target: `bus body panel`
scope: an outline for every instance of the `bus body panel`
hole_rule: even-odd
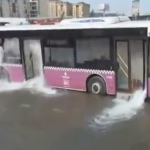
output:
[[[44,72],[46,81],[49,86],[57,88],[68,89],[82,91],[86,91],[86,84],[87,78],[91,75],[98,75],[103,78],[104,82],[105,80],[107,94],[111,95],[115,95],[116,94],[115,79],[115,75],[114,71],[100,70],[81,69],[72,68],[68,68],[50,67],[44,67]]]
[[[24,75],[23,66],[22,65],[14,64],[4,64],[3,66],[5,67],[9,75],[11,83],[12,82],[23,82],[24,80]]]

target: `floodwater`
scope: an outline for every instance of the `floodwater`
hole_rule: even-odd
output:
[[[4,92],[0,93],[0,150],[101,150],[99,149],[106,150],[150,150],[150,106],[147,102],[142,110],[139,111],[137,115],[134,116],[128,120],[116,123],[112,125],[105,128],[100,128],[93,125],[94,117],[99,114],[105,108],[112,105],[112,97],[101,97],[78,92],[58,91],[59,94],[48,96],[42,94],[32,93],[26,90],[21,90],[17,91]]]
[[[145,91],[139,91],[133,95],[132,100],[128,101],[123,101],[119,99],[113,100],[115,98],[109,97],[101,97],[78,92],[60,91],[55,91],[47,88],[43,77],[43,68],[39,64],[42,60],[40,52],[41,52],[39,44],[35,44],[38,41],[30,41],[34,42],[35,50],[32,45],[32,53],[35,55],[34,60],[37,62],[38,66],[35,65],[36,77],[40,76],[40,78],[36,78],[20,84],[14,83],[1,83],[0,90],[0,150],[101,150],[150,150],[150,104],[144,105],[144,101]],[[0,55],[1,58],[4,55]]]

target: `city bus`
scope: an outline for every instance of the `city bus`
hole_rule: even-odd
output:
[[[68,24],[46,25],[35,25],[13,26],[0,27],[0,38],[1,40],[0,45],[4,51],[3,70],[7,71],[10,82],[22,82],[33,78],[39,74],[37,70],[41,68],[48,86],[52,88],[56,88],[80,91],[84,91],[89,93],[101,95],[115,95],[119,92],[131,93],[140,88],[147,88],[147,98],[150,98],[150,70],[149,66],[150,56],[150,27],[150,21],[131,21],[126,17],[103,17],[97,22],[77,24],[78,23]],[[40,61],[42,61],[42,65],[40,65]]]

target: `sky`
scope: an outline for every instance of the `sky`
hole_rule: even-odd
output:
[[[105,3],[109,4],[110,8],[110,12],[116,12],[120,13],[131,14],[132,0],[67,0],[73,3],[84,1],[85,2],[91,4],[91,8],[97,10],[98,10],[98,5],[104,3]],[[150,13],[150,0],[141,0],[140,5],[140,13]]]

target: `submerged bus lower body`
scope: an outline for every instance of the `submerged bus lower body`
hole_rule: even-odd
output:
[[[94,70],[69,68],[51,67],[46,67],[45,65],[44,70],[44,77],[48,86],[51,88],[55,88],[73,90],[87,92],[94,94],[103,95],[110,95],[114,96],[116,95],[118,91],[116,89],[116,80],[115,73],[114,71],[104,70]],[[4,67],[6,72],[7,72],[7,80],[11,82],[24,82],[25,78],[23,65],[5,64],[2,66]],[[131,81],[133,90],[140,88],[143,88],[141,83],[138,79]],[[150,77],[148,80],[148,85],[150,85]],[[130,92],[124,92],[127,93],[132,93],[132,91]]]
[[[6,55],[7,55],[3,66],[7,72],[9,76],[9,80],[12,82],[23,82],[24,80],[28,80],[35,77],[42,72],[46,81],[48,86],[52,88],[57,88],[80,91],[83,91],[95,94],[104,95],[111,95],[115,96],[117,92],[132,93],[136,90],[140,88],[147,88],[147,97],[150,98],[150,92],[149,88],[150,84],[149,71],[147,66],[149,66],[149,38],[145,35],[131,35],[134,33],[128,32],[132,34],[128,36],[118,36],[112,37],[112,35],[104,38],[102,37],[96,37],[92,35],[87,37],[85,35],[81,38],[75,37],[70,38],[69,32],[65,34],[60,34],[66,37],[44,38],[33,37],[30,39],[31,35],[26,38],[22,38],[20,39],[14,36],[13,38],[7,38],[7,42],[15,39],[15,47],[14,54],[18,50],[17,54],[12,55],[14,58],[20,56],[20,64],[12,64],[11,61],[6,61],[9,56],[9,51],[11,51],[11,56],[13,52],[12,48],[7,48],[8,44],[3,43],[4,54],[6,49],[8,49]],[[118,32],[114,31],[115,35]],[[35,32],[34,30],[29,32]],[[138,33],[136,34],[141,34],[142,32]],[[16,47],[16,43],[19,45]]]
[[[100,70],[80,69],[70,68],[50,67],[46,67],[45,65],[44,70],[44,77],[48,86],[52,88],[56,88],[72,90],[81,91],[88,91],[93,93],[94,94],[100,94],[115,95],[116,91],[114,86],[112,85],[115,85],[115,75],[114,71]],[[5,74],[7,77],[6,81],[7,80],[11,82],[22,82],[25,80],[24,69],[23,65],[15,64],[3,64]]]

